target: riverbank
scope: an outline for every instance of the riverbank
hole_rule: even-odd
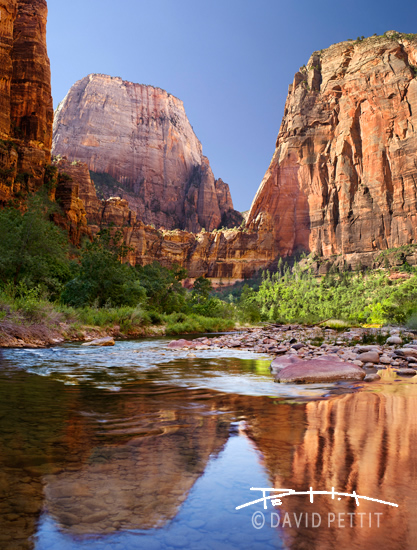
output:
[[[200,336],[190,330],[189,336],[198,336],[187,340],[181,339],[173,341],[173,350],[181,349],[191,351],[214,349],[235,349],[246,350],[269,355],[272,360],[278,358],[289,359],[309,360],[318,358],[340,360],[365,368],[368,374],[389,367],[399,370],[408,368],[417,369],[417,353],[401,353],[402,346],[417,345],[416,334],[400,327],[366,328],[356,327],[343,330],[321,326],[277,325],[258,327],[239,327],[234,332],[214,337]],[[0,322],[0,348],[41,348],[68,342],[87,342],[97,339],[112,337],[116,339],[135,339],[149,337],[174,336],[181,332],[181,327],[196,327],[201,332],[222,332],[236,327],[235,323],[209,318],[184,317],[178,320],[172,318],[170,324],[146,325],[133,324],[123,328],[118,324],[102,326],[96,325],[85,325],[74,319],[54,322],[50,317],[44,322],[29,323],[22,317],[13,321],[6,319]]]
[[[21,312],[8,312],[6,316],[0,323],[0,348],[41,348],[63,343],[76,341],[85,342],[100,338],[111,337],[118,339],[134,339],[148,337],[157,337],[187,333],[198,333],[230,331],[235,328],[235,322],[231,320],[214,318],[206,318],[202,316],[175,314],[163,316],[157,319],[158,324],[151,324],[146,316],[146,312],[141,314],[135,308],[125,308],[126,311],[115,310],[112,316],[112,310],[82,311],[75,311],[64,314],[53,310],[49,311],[44,318],[30,319]],[[84,319],[96,320],[101,324],[83,323]]]
[[[17,324],[8,322],[0,323],[0,348],[42,348],[67,342],[87,342],[92,340],[111,336],[115,338],[136,338],[165,336],[165,327],[155,326],[138,327],[126,334],[120,333],[120,326],[107,327],[91,326],[76,326],[65,323],[59,323],[55,328],[41,323],[31,325]]]
[[[309,361],[319,359],[333,365],[334,378],[338,380],[337,371],[342,366],[348,366],[355,370],[359,367],[365,372],[358,379],[366,377],[365,381],[372,381],[379,378],[378,371],[391,368],[399,374],[406,376],[417,374],[417,340],[415,334],[397,327],[375,328],[350,328],[343,331],[319,326],[305,327],[298,325],[272,325],[262,328],[249,328],[240,332],[212,338],[202,337],[189,341],[181,339],[171,342],[167,347],[173,351],[180,349],[192,351],[229,348],[252,351],[270,355],[272,359],[271,370],[278,382],[285,368],[295,366],[303,371],[310,365],[314,366],[313,373],[321,363],[309,363]],[[312,381],[322,381],[327,378],[318,377]],[[303,381],[303,374],[295,381]]]

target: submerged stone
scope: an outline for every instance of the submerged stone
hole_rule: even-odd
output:
[[[314,359],[307,361],[298,360],[278,372],[275,377],[275,382],[286,383],[309,383],[332,382],[344,380],[363,380],[366,374],[363,369],[351,363],[340,361],[328,360],[322,359]]]
[[[183,339],[177,339],[179,340],[175,340],[171,341],[168,345],[168,348],[173,349],[181,349],[185,347],[194,347],[194,345],[191,341]]]
[[[85,346],[114,346],[115,342],[113,337],[105,337],[107,338],[96,339],[89,342],[86,342],[81,345]]]

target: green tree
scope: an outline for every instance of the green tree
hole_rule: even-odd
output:
[[[201,303],[208,300],[210,294],[213,290],[213,287],[211,281],[200,275],[195,281],[193,285],[192,298],[194,302]]]
[[[146,292],[141,284],[133,267],[129,264],[122,262],[126,257],[130,249],[123,241],[123,235],[121,231],[112,231],[112,229],[104,229],[99,232],[92,242],[87,244],[81,254],[81,260],[77,276],[68,282],[62,295],[63,302],[76,307],[88,305],[107,306],[120,306],[124,305],[135,306],[146,300]]]
[[[153,263],[145,266],[136,266],[136,273],[141,285],[145,288],[147,297],[147,307],[156,311],[163,313],[170,314],[174,312],[180,312],[186,309],[186,291],[180,282],[187,277],[187,270],[176,265],[169,269],[162,266],[156,262]]]
[[[15,287],[19,284],[24,284],[28,287],[40,286],[55,298],[59,296],[64,284],[71,277],[71,265],[68,259],[69,244],[66,234],[49,219],[53,209],[52,205],[45,194],[39,193],[29,197],[23,211],[13,208],[6,208],[0,211],[0,277],[3,283],[11,282]]]

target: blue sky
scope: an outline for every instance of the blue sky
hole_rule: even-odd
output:
[[[288,86],[299,67],[306,63],[311,53],[347,39],[383,33],[388,30],[411,33],[417,31],[417,2],[408,0],[399,3],[383,0],[354,0],[347,2],[320,0],[313,1],[248,0],[70,0],[48,0],[48,50],[51,61],[54,106],[62,100],[73,83],[90,73],[102,73],[136,82],[160,87],[183,100],[186,112],[206,155],[209,159],[215,176],[229,183],[235,207],[239,210],[248,209],[272,157],[283,113]]]

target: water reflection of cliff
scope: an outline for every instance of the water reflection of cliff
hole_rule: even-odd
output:
[[[289,487],[298,491],[307,490],[311,487],[315,490],[335,490],[363,495],[399,504],[398,508],[361,500],[358,508],[353,499],[332,500],[330,496],[316,496],[312,505],[307,496],[286,497],[276,511],[280,513],[282,521],[288,511],[291,528],[288,522],[281,531],[290,549],[319,548],[359,548],[400,549],[417,548],[417,384],[399,385],[372,386],[377,390],[346,395],[326,401],[311,402],[306,405],[307,427],[302,442],[295,450],[290,471],[287,471],[280,458],[281,436],[277,433],[275,441],[271,441],[271,431],[258,421],[249,429],[249,433],[265,456],[265,461],[274,487]],[[318,528],[311,528],[311,515],[314,511],[322,517],[322,525]],[[296,527],[294,512],[299,517],[304,514],[300,527]],[[305,513],[310,513],[310,528],[305,528]],[[329,513],[334,513],[336,517],[328,528]],[[338,517],[344,518],[344,527],[337,527]],[[366,513],[366,516],[347,516],[348,513]],[[378,528],[375,513],[382,513]],[[369,513],[373,514],[370,527]]]
[[[107,413],[101,413],[98,409],[85,420],[90,427],[83,430],[88,432],[95,423],[94,440],[89,443],[87,456],[84,449],[79,449],[79,428],[75,438],[71,439],[73,430],[67,434],[69,447],[73,453],[80,453],[84,455],[81,463],[60,473],[45,477],[46,486],[45,491],[47,509],[62,526],[73,534],[104,534],[119,530],[142,529],[161,527],[174,517],[197,479],[203,473],[211,455],[216,454],[227,440],[229,432],[229,422],[222,414],[218,414],[218,403],[199,399],[198,392],[187,392],[188,401],[193,395],[197,400],[191,410],[183,390],[162,389],[153,388],[152,397],[140,398],[135,394],[120,396],[118,407]]]
[[[30,537],[36,534],[39,513],[45,508],[66,533],[97,535],[132,529],[145,529],[165,525],[175,517],[194,484],[204,471],[211,457],[219,452],[229,437],[231,421],[244,421],[246,433],[260,452],[260,458],[273,486],[322,490],[338,489],[398,503],[398,509],[361,501],[360,512],[383,512],[381,527],[367,525],[341,528],[322,526],[317,529],[287,525],[281,532],[288,548],[417,548],[415,513],[416,505],[417,385],[372,385],[370,390],[306,404],[288,404],[272,398],[219,393],[215,391],[169,387],[145,382],[129,385],[112,395],[89,386],[65,386],[49,379],[20,373],[0,378],[0,497],[0,548],[13,542],[23,548],[32,548]],[[313,505],[304,497],[287,497],[279,510],[283,514],[317,512],[321,514],[357,512],[353,500],[332,501],[329,497],[317,497]]]

